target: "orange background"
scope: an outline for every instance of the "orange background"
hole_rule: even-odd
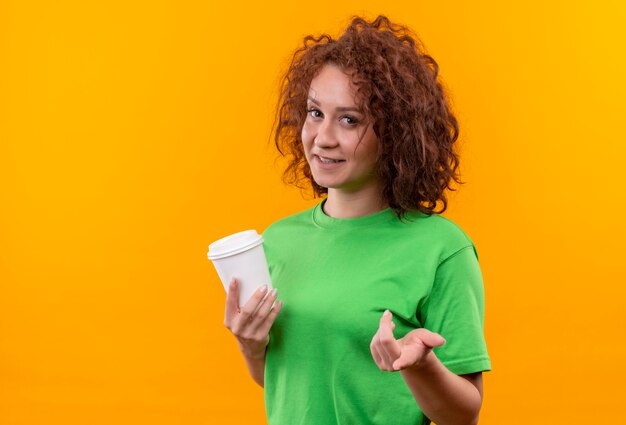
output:
[[[494,370],[486,375],[482,425],[626,423],[623,404],[626,273],[623,258],[625,202],[623,186],[625,70],[624,55],[626,8],[622,2],[533,1],[511,4],[502,1],[390,2],[360,1],[359,6],[333,1],[243,4],[239,2],[41,2],[1,0],[0,5],[0,424],[265,424],[262,391],[250,380],[233,338],[223,326],[224,290],[206,256],[207,245],[216,238],[245,229],[262,230],[273,221],[316,203],[280,182],[281,169],[269,140],[278,76],[306,33],[338,32],[352,14],[384,14],[415,29],[439,64],[460,121],[463,178],[468,182],[455,194],[445,215],[458,223],[477,244],[486,287],[486,333]]]

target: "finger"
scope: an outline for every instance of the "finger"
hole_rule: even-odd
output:
[[[380,320],[379,334],[380,350],[381,355],[391,369],[392,363],[400,356],[401,352],[400,347],[393,334],[393,329],[395,326],[392,320],[392,313],[387,309]]]
[[[379,322],[379,329],[388,329],[392,331],[395,326],[392,319],[393,319],[393,315],[392,314],[389,310],[385,310]],[[384,335],[389,336],[388,332]],[[393,332],[391,332],[391,336],[393,337]]]
[[[229,282],[226,300],[225,315],[224,320],[225,326],[229,326],[238,310],[239,310],[237,301],[239,297],[239,283],[236,277],[233,277]]]
[[[275,287],[263,300],[258,308],[249,319],[252,329],[256,329],[260,327],[266,319],[270,312],[272,308],[274,302],[277,297],[277,290]]]
[[[380,369],[386,371],[388,371],[388,367],[387,367],[386,363],[380,353],[380,351],[377,346],[375,346],[371,348],[372,357],[379,368]]]
[[[253,294],[240,311],[240,313],[235,321],[237,322],[234,326],[237,330],[241,330],[249,325],[249,321],[253,313],[257,310],[258,306],[261,302],[267,291],[267,285],[261,285]]]
[[[282,310],[283,304],[282,299],[274,304],[267,316],[260,326],[258,327],[257,332],[263,335],[267,335],[280,311]]]
[[[411,332],[400,342],[402,346],[401,355],[394,363],[393,366],[395,370],[400,370],[411,366],[422,360],[426,355],[430,351],[435,347],[441,346],[445,343],[445,339],[438,334],[423,328],[419,328]]]
[[[376,352],[380,358],[380,366],[381,370],[391,371],[391,365],[393,360],[387,351],[383,346],[381,340],[381,336],[382,330],[386,325],[381,323],[378,330],[373,338],[372,343],[373,348]]]
[[[440,335],[436,333],[430,331],[424,328],[418,329],[416,334],[424,345],[429,348],[433,348],[441,346],[445,344],[445,339]]]
[[[377,333],[370,344],[370,351],[374,360],[376,364],[381,370],[385,370],[385,365],[382,357],[378,348],[378,342]]]

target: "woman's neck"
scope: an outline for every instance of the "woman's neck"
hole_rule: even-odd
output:
[[[367,190],[363,190],[356,192],[345,192],[330,188],[328,190],[328,197],[324,205],[324,212],[329,216],[335,218],[351,218],[360,217],[373,214],[383,210],[389,206],[383,198],[378,187],[372,187]]]

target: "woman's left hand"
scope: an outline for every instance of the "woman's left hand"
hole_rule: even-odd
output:
[[[381,370],[388,371],[397,371],[411,367],[417,366],[421,363],[434,347],[442,346],[445,342],[444,338],[438,334],[431,332],[424,328],[416,329],[408,333],[402,338],[396,340],[393,334],[393,329],[396,327],[392,320],[392,314],[387,309],[381,318],[378,330],[374,336],[370,345],[370,349],[373,357],[377,365]]]

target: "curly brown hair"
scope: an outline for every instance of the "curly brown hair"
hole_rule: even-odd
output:
[[[389,206],[401,219],[409,210],[417,210],[428,215],[445,212],[447,206],[446,189],[452,190],[451,181],[463,184],[458,175],[459,158],[453,146],[459,135],[458,123],[450,108],[445,90],[438,80],[438,65],[432,57],[426,54],[420,39],[405,26],[394,24],[385,16],[380,15],[370,23],[355,15],[348,27],[337,40],[325,33],[316,38],[310,34],[304,38],[302,47],[295,51],[290,66],[282,78],[274,126],[274,141],[281,155],[287,158],[288,164],[282,180],[303,189],[312,188],[316,198],[329,191],[315,182],[305,156],[301,136],[301,132],[307,116],[306,104],[310,83],[325,64],[337,65],[347,72],[357,89],[358,105],[373,122],[373,127],[381,146],[377,167],[378,176],[382,184],[383,195]],[[442,209],[436,212],[437,202],[442,201]]]

